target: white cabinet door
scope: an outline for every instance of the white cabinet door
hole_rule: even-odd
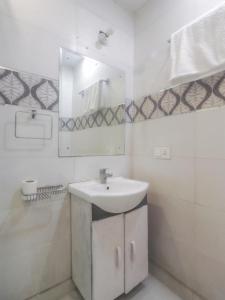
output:
[[[111,217],[98,221],[94,221],[92,224],[92,278],[93,281],[92,286],[92,300],[112,300],[116,298],[120,295],[124,293],[124,219],[123,215],[119,215]]]
[[[148,275],[148,226],[147,209],[147,205],[144,206],[129,213],[125,214],[125,293],[127,293],[138,284],[144,280]]]

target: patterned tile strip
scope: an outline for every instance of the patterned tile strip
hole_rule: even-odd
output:
[[[0,104],[7,104],[30,107],[37,109],[41,109],[54,111],[58,111],[59,94],[58,81],[49,79],[43,78],[37,75],[21,72],[17,72],[2,68],[0,68]]]
[[[125,105],[119,105],[119,106],[107,108],[102,109],[90,114],[85,115],[75,118],[60,118],[59,125],[59,130],[62,131],[73,131],[82,130],[95,127],[110,126],[124,124],[126,120],[125,119]]]
[[[154,95],[149,95],[137,101],[132,101],[126,106],[127,122],[133,123],[151,119],[157,118],[194,111],[206,108],[217,107],[225,104],[225,72],[223,71],[212,76],[175,87],[166,90]]]
[[[116,107],[103,109],[91,114],[82,116],[75,119],[61,118],[59,129],[64,130],[71,131],[103,126],[111,126],[125,123],[126,122],[131,123],[168,116],[178,114],[195,111],[201,109],[225,105],[225,72],[223,71],[212,76],[175,87],[166,90],[154,95],[149,95],[137,101],[131,101],[125,105],[120,105]],[[12,71],[4,68],[0,68],[0,104],[20,105],[37,109],[41,109],[54,111],[58,112],[59,94],[58,81],[45,78],[38,75]]]

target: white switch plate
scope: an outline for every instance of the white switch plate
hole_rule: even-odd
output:
[[[170,159],[171,157],[170,152],[170,148],[168,147],[161,147],[161,159]]]
[[[159,159],[161,156],[161,151],[160,147],[155,147],[154,150],[154,158],[155,158]]]
[[[153,152],[154,158],[158,159],[167,160],[171,159],[171,154],[170,147],[154,147],[154,154]]]

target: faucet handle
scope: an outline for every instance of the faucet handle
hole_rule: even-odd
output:
[[[102,168],[99,170],[100,174],[105,174],[107,169],[108,168]]]
[[[113,176],[112,172],[108,172],[107,174],[107,170],[109,170],[109,168],[101,168],[99,172],[100,172],[101,175],[106,175],[108,177],[112,177]]]
[[[107,177],[112,177],[113,175],[114,174],[110,171],[111,172],[106,173]]]

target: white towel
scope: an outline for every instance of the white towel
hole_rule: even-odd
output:
[[[171,37],[171,69],[170,80],[173,85],[175,85],[205,77],[225,69],[225,2],[223,4],[207,13],[188,25],[176,32]]]
[[[88,113],[96,111],[100,108],[100,93],[101,95],[100,87],[100,83],[98,82],[87,88],[84,92],[84,99],[83,99],[85,102],[85,113]]]

